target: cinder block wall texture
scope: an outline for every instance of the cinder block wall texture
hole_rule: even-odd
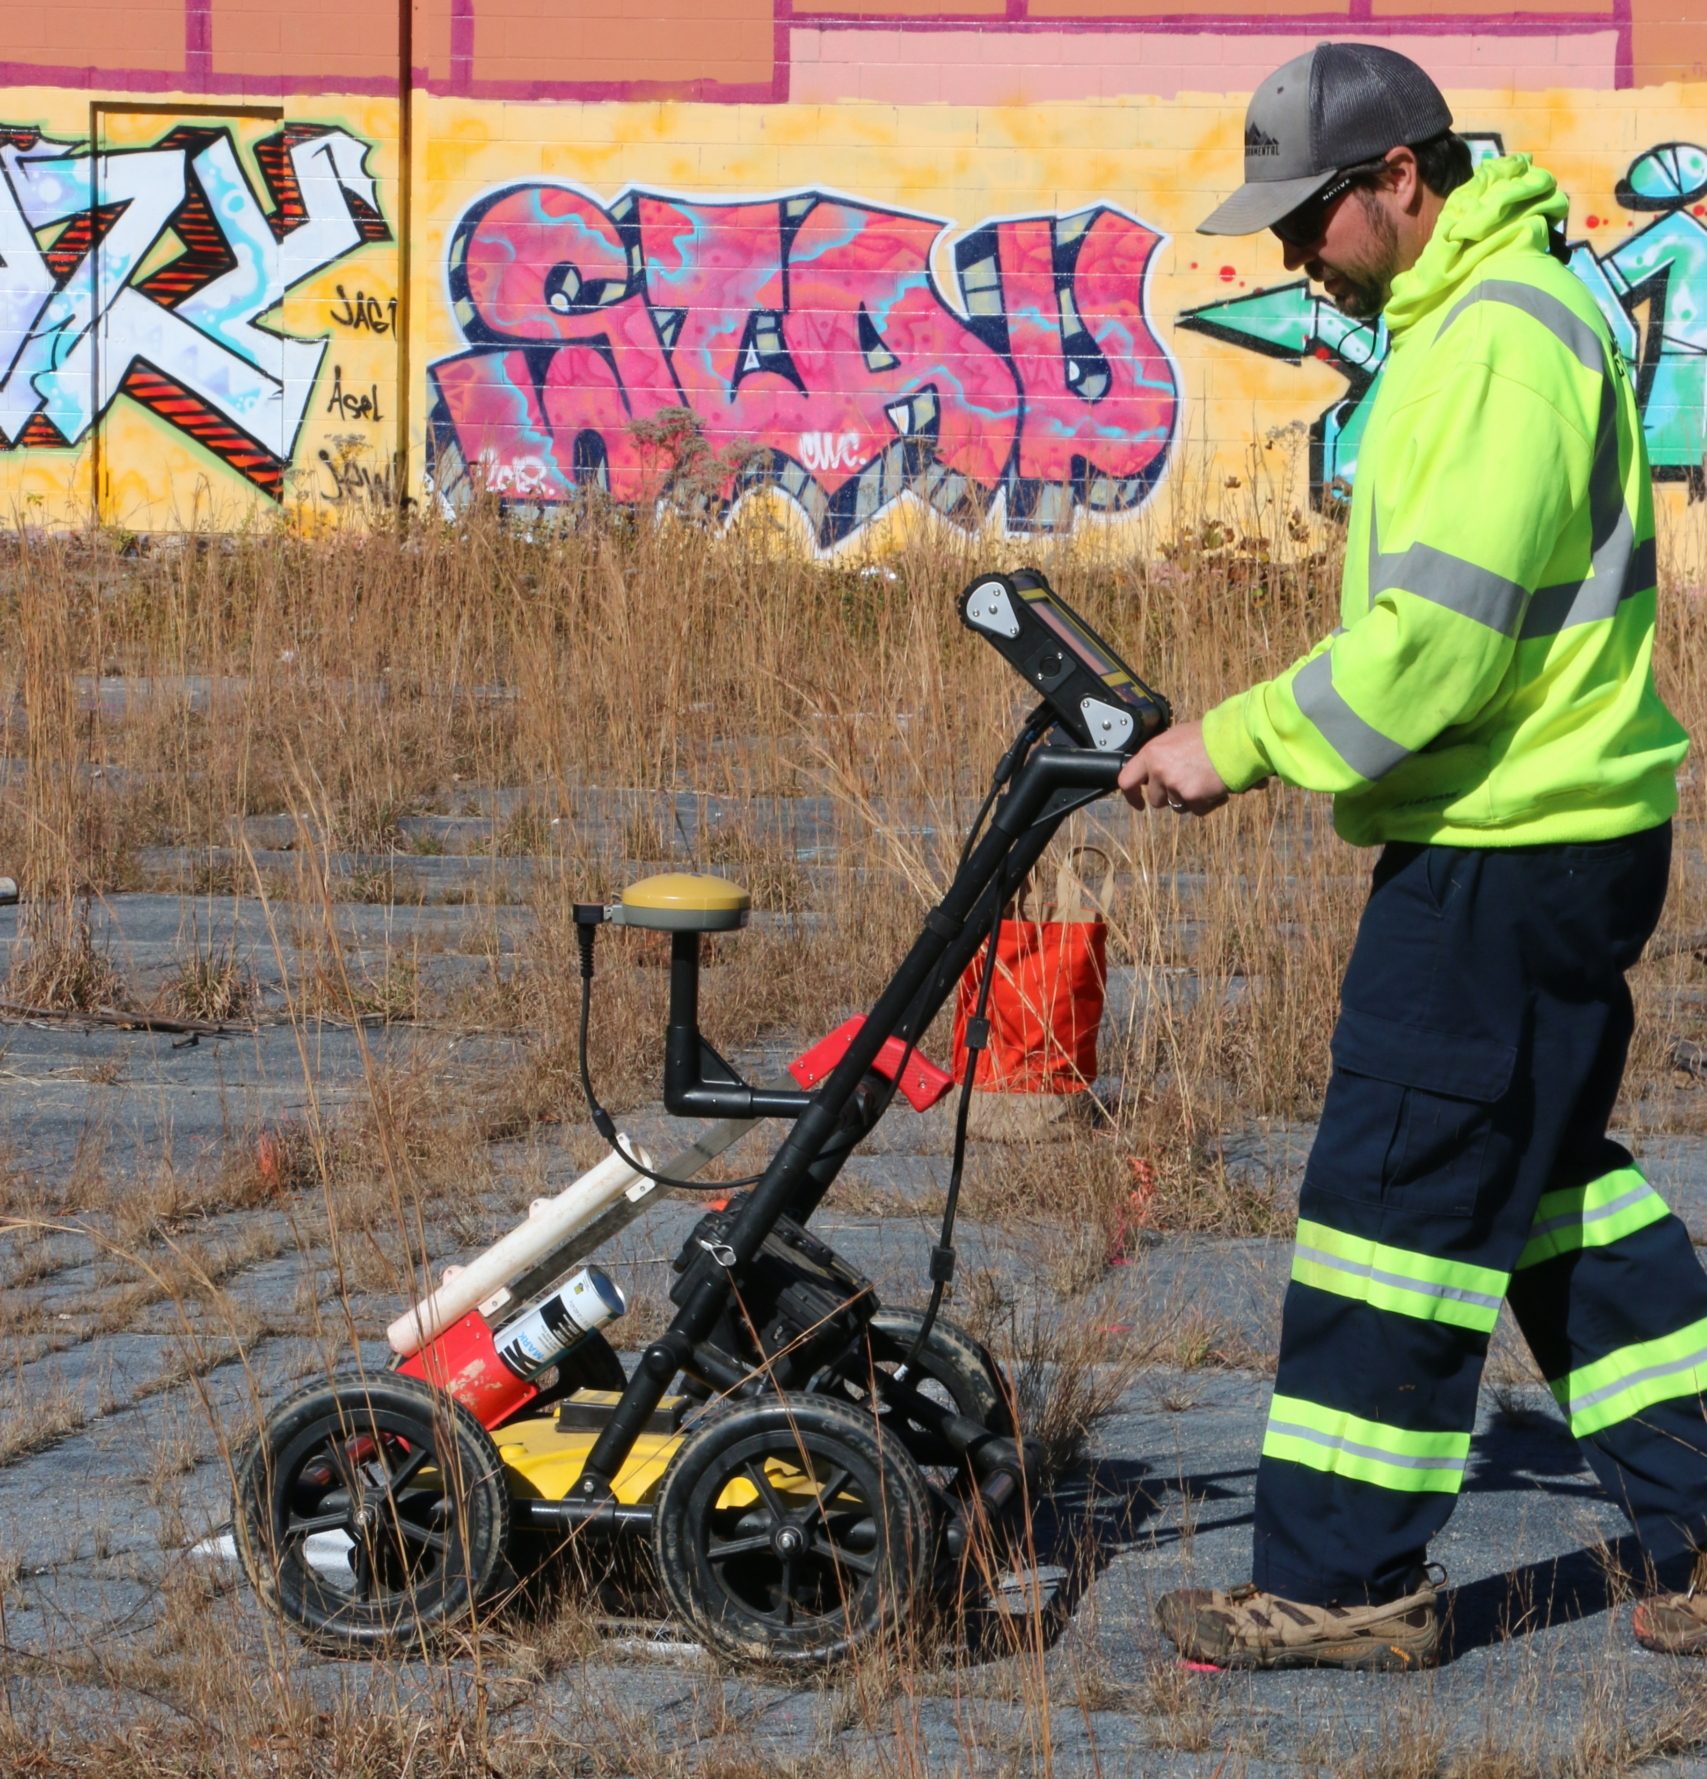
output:
[[[1264,72],[1325,37],[1400,47],[1434,72],[1478,153],[1529,152],[1569,190],[1576,263],[1638,370],[1655,476],[1676,508],[1701,497],[1707,367],[1707,0],[1397,0],[1277,0],[1243,13],[1165,0],[416,0],[61,0],[10,10],[0,69],[0,514],[27,522],[148,528],[379,515],[403,499],[558,507],[594,488],[618,502],[653,502],[674,476],[721,505],[766,501],[818,552],[860,548],[917,522],[1024,532],[1129,527],[1189,505],[1202,479],[1261,473],[1291,482],[1299,505],[1342,497],[1387,345],[1381,329],[1351,324],[1284,270],[1273,241],[1201,238],[1193,224],[1240,179],[1243,103]]]

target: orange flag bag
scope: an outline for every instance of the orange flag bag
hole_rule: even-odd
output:
[[[998,928],[995,974],[988,1003],[989,1042],[978,1058],[974,1089],[989,1093],[1065,1097],[1088,1092],[1097,1074],[1097,1045],[1106,996],[1107,914],[1112,890],[1113,864],[1103,848],[1083,843],[1070,849],[1057,868],[1053,900],[1029,913],[1029,880]],[[952,1073],[963,1080],[967,1064],[966,1025],[975,1010],[987,946],[977,953],[958,984],[953,1032]],[[1086,863],[1101,871],[1101,890],[1088,889]]]

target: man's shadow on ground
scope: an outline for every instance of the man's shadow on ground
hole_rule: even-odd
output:
[[[1179,1526],[1153,1529],[1151,1524],[1171,1498],[1190,1504],[1194,1516],[1231,1505],[1235,1510],[1215,1518],[1195,1517],[1195,1532],[1249,1523],[1250,1468],[1170,1476],[1138,1460],[1110,1459],[1092,1463],[1059,1479],[1034,1505],[1016,1570],[1042,1579],[1014,1596],[1027,1624],[1027,1639],[1040,1633],[1043,1647],[1050,1647],[1064,1631],[1090,1588],[1116,1557],[1140,1541],[1157,1548],[1184,1536]],[[997,1602],[993,1610],[967,1615],[968,1652],[988,1658],[1010,1653],[1018,1621]]]
[[[1693,1558],[1686,1552],[1652,1561],[1631,1534],[1450,1588],[1442,1597],[1448,1659],[1612,1610],[1621,1599],[1657,1588],[1684,1588],[1689,1581]],[[1585,1464],[1579,1447],[1563,1423],[1547,1413],[1521,1410],[1498,1415],[1475,1440],[1473,1466],[1463,1486],[1466,1495],[1533,1491],[1569,1500],[1606,1501],[1606,1494]]]

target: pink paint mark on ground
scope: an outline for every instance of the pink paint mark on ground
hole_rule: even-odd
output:
[[[1223,1671],[1220,1665],[1182,1658],[1178,1665],[1185,1670],[1196,1673],[1217,1674]]]
[[[1052,102],[1143,96],[1173,99],[1187,93],[1246,93],[1275,66],[1313,47],[1321,33],[1230,33],[1188,28],[1183,21],[989,21],[974,29],[889,19],[877,27],[797,25],[791,30],[791,99],[818,104],[852,99],[915,103],[921,64],[939,77],[938,101],[965,105]],[[1436,19],[1373,22],[1359,27],[1359,38],[1390,43],[1421,63],[1444,88],[1507,94],[1534,88],[1537,68],[1553,68],[1560,85],[1609,91],[1618,84],[1620,36],[1616,26],[1555,16],[1501,21],[1472,32]]]

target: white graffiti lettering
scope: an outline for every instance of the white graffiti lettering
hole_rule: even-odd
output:
[[[368,241],[389,240],[363,144],[343,130],[291,125],[254,148],[271,205],[265,209],[226,127],[180,126],[151,148],[100,151],[0,125],[0,448],[75,446],[121,393],[159,413],[277,499],[327,349],[326,339],[300,339],[260,324],[287,291]]]
[[[490,493],[523,497],[542,495],[552,486],[552,469],[545,459],[537,455],[519,455],[503,460],[493,454],[484,454],[478,462],[484,477],[484,487]]]
[[[799,458],[806,468],[814,472],[834,471],[857,466],[863,459],[863,437],[857,430],[837,434],[822,432],[806,432],[799,435],[798,446]]]

